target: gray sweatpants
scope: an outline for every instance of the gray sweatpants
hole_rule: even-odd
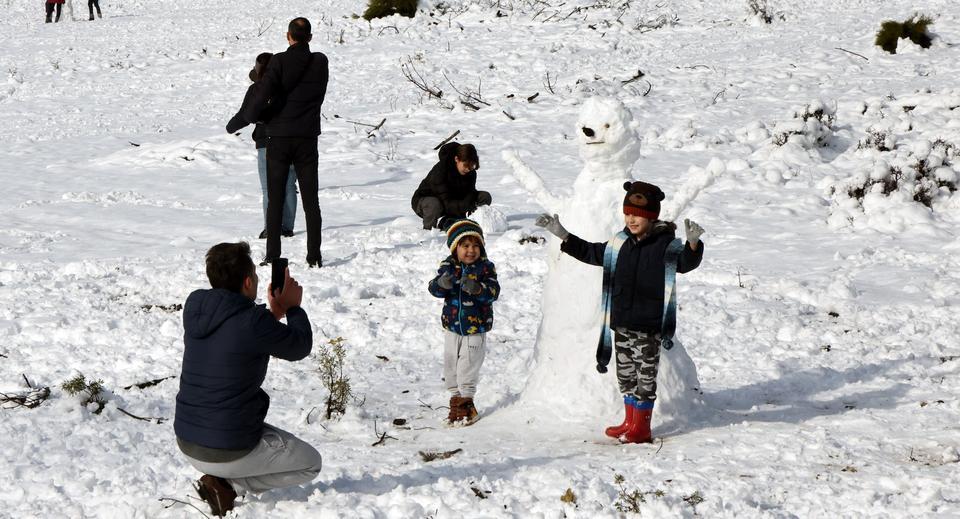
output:
[[[249,453],[243,457],[234,461],[219,463],[204,462],[186,456],[187,460],[200,472],[227,479],[237,492],[261,493],[268,490],[298,485],[312,481],[320,472],[322,463],[321,456],[313,447],[290,433],[264,423],[264,432],[258,445]]]
[[[453,396],[471,397],[475,395],[480,369],[485,357],[485,333],[463,336],[445,329],[444,348],[444,379],[448,390]]]

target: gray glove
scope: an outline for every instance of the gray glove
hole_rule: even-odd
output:
[[[695,245],[699,242],[701,236],[705,231],[699,224],[689,219],[685,219],[684,222],[686,238],[688,243]]]
[[[453,276],[449,272],[445,272],[437,279],[437,285],[443,289],[448,290],[453,287]]]
[[[552,215],[545,213],[539,216],[535,221],[535,225],[545,228],[546,230],[564,241],[568,238],[570,233],[564,228],[560,222],[557,214]]]
[[[479,295],[482,289],[482,285],[477,281],[473,279],[468,278],[461,282],[461,287],[463,291],[470,295]]]

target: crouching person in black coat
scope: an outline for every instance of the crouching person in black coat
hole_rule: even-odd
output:
[[[471,144],[460,144],[456,142],[450,142],[441,147],[438,154],[439,160],[433,167],[414,193],[411,202],[414,212],[422,218],[424,229],[438,228],[445,230],[455,221],[465,218],[480,206],[491,204],[492,200],[490,193],[476,190],[477,170],[480,166],[476,148]]]
[[[604,372],[612,349],[615,354],[619,389],[624,396],[625,418],[622,424],[606,428],[605,434],[627,443],[647,443],[652,441],[650,425],[657,387],[656,381],[662,341],[672,339],[674,310],[672,300],[668,300],[671,314],[664,318],[667,286],[675,284],[675,278],[666,273],[686,273],[698,267],[703,257],[702,227],[689,220],[685,220],[686,244],[675,239],[676,224],[658,219],[664,194],[657,186],[637,181],[624,184],[626,192],[623,204],[625,228],[607,243],[590,243],[566,231],[556,215],[541,215],[535,222],[562,240],[561,250],[582,262],[604,267],[605,322],[597,357],[599,371]],[[667,271],[668,261],[675,270]]]
[[[267,296],[269,308],[256,304],[258,279],[248,243],[219,243],[206,254],[206,270],[212,289],[195,290],[184,304],[184,355],[174,425],[178,446],[192,466],[204,473],[197,484],[198,495],[209,504],[214,515],[221,516],[233,508],[237,491],[257,493],[272,489],[302,484],[313,480],[321,471],[321,456],[313,447],[285,431],[264,422],[271,398],[261,388],[271,356],[293,362],[305,358],[312,350],[312,328],[306,313],[301,307],[302,289],[287,271],[282,292],[274,295],[269,285]],[[279,322],[286,315],[287,325]]]

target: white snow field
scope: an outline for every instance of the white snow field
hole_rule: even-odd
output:
[[[179,305],[193,289],[207,287],[202,255],[217,242],[245,240],[262,256],[260,191],[250,129],[235,137],[223,129],[243,98],[255,54],[284,49],[286,22],[301,14],[315,23],[313,49],[328,53],[332,75],[319,145],[324,268],[306,270],[303,215],[282,247],[302,285],[317,347],[341,336],[347,347],[346,371],[356,395],[342,419],[325,421],[316,350],[302,362],[273,361],[264,387],[273,398],[268,421],[309,441],[324,455],[324,470],[311,485],[245,497],[230,517],[471,518],[664,517],[960,517],[960,239],[960,197],[953,193],[960,170],[960,11],[955,0],[772,0],[773,24],[748,14],[747,1],[455,0],[433,2],[433,14],[363,21],[364,1],[102,0],[103,20],[87,22],[85,1],[69,0],[60,24],[44,24],[41,2],[5,2],[0,30],[0,392],[10,398],[49,386],[49,399],[32,410],[7,401],[0,410],[0,517],[196,518],[209,511],[190,486],[200,476],[177,451],[172,425],[178,378],[138,390],[133,384],[179,374],[183,344]],[[546,377],[538,330],[551,306],[573,314],[597,312],[598,287],[566,301],[540,301],[555,246],[522,239],[546,234],[532,223],[542,207],[515,178],[503,151],[512,150],[558,196],[568,198],[583,167],[577,136],[581,106],[594,95],[619,99],[631,112],[642,147],[629,175],[661,186],[667,195],[664,213],[704,225],[705,258],[698,270],[679,277],[679,339],[696,365],[704,406],[694,420],[654,420],[654,444],[621,446],[603,436],[603,428],[621,419],[613,372],[595,374],[593,340],[564,360],[595,379]],[[433,147],[456,130],[480,152],[479,186],[495,198],[487,249],[503,287],[476,400],[483,419],[471,427],[445,428],[440,302],[425,287],[446,253],[442,233],[423,231],[409,204],[411,193],[437,159]],[[928,50],[901,39],[896,55],[872,44],[882,20],[905,20],[915,12],[932,15],[937,38]],[[109,401],[99,415],[60,388],[79,373],[104,383]],[[407,69],[444,94],[430,99],[403,77]],[[456,90],[483,98],[477,112],[465,106]],[[457,455],[428,462],[417,453],[457,450]],[[598,405],[583,383],[615,399]],[[597,211],[617,210],[617,200],[607,200]]]

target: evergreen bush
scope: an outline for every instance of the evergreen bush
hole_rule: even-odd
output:
[[[875,44],[891,54],[895,54],[899,39],[907,39],[923,48],[929,48],[932,43],[932,38],[928,32],[928,28],[933,24],[933,19],[926,15],[915,14],[902,23],[889,20],[882,23],[875,40]]]
[[[368,6],[362,16],[365,20],[369,21],[375,18],[381,18],[397,14],[411,18],[415,16],[417,10],[418,0],[369,0]]]

